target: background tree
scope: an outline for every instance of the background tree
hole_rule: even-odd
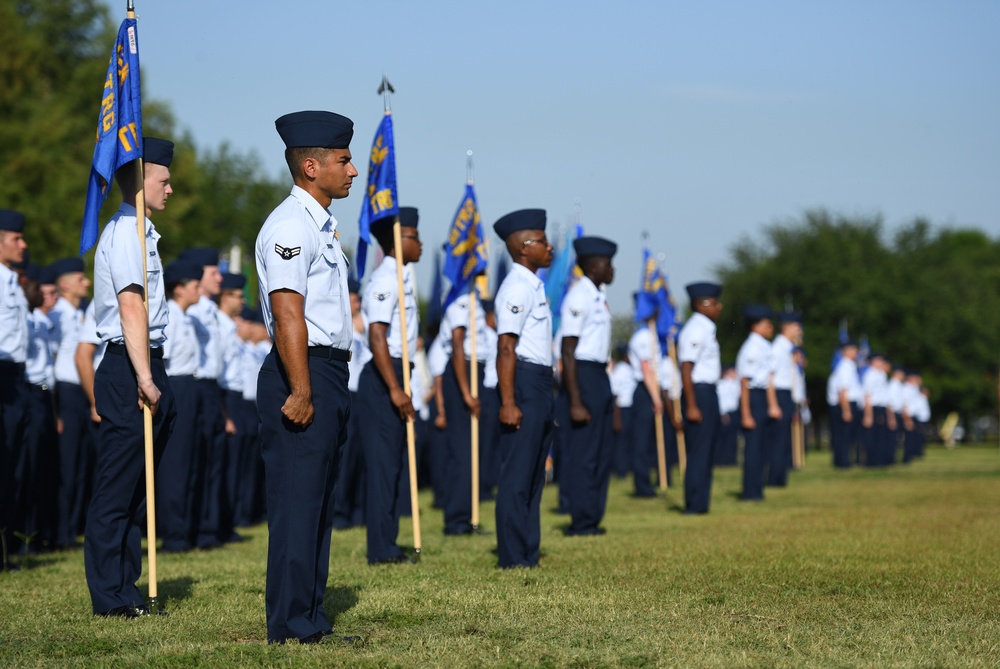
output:
[[[873,349],[888,354],[895,364],[921,370],[937,415],[953,410],[969,414],[991,413],[995,409],[1000,348],[1000,244],[976,230],[942,229],[935,232],[927,221],[919,218],[896,233],[890,245],[884,240],[882,219],[877,216],[846,217],[821,210],[807,211],[801,219],[766,226],[762,243],[745,238],[730,250],[731,260],[715,269],[723,284],[725,310],[718,329],[724,359],[732,360],[746,334],[740,313],[747,303],[765,303],[778,310],[791,306],[803,313],[806,345],[810,362],[807,372],[810,396],[819,413],[825,413],[825,386],[842,319],[847,322],[852,338],[867,336]]]
[[[77,253],[102,87],[119,20],[112,19],[106,7],[95,0],[0,0],[0,145],[0,206],[22,210],[29,219],[26,235],[33,259],[43,263]],[[163,238],[160,246],[167,262],[185,246],[202,245],[227,249],[234,238],[240,239],[248,253],[265,214],[286,195],[291,183],[265,176],[256,157],[227,145],[200,151],[187,133],[182,133],[167,104],[157,100],[147,84],[142,87],[144,134],[170,138],[177,144],[171,171],[175,192],[166,211],[156,219]],[[119,193],[110,193],[101,213],[102,225],[119,205]]]

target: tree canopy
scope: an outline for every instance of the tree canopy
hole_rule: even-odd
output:
[[[43,263],[77,253],[101,94],[117,24],[98,0],[0,0],[0,170],[0,206],[25,212],[28,222],[25,233],[33,259]],[[160,247],[167,261],[185,246],[202,245],[225,248],[237,237],[249,249],[266,212],[284,197],[290,185],[264,175],[255,156],[225,145],[210,149],[198,149],[188,134],[180,132],[168,105],[158,100],[143,86],[143,133],[171,139],[176,144],[171,173],[174,192],[165,211],[157,216],[157,226],[163,238]],[[100,215],[103,224],[118,206],[119,194],[112,191]]]
[[[880,216],[843,216],[822,209],[807,211],[800,219],[766,226],[761,243],[746,237],[730,249],[730,260],[715,269],[724,286],[725,310],[718,329],[724,357],[733,360],[746,334],[742,316],[743,305],[760,302],[782,311],[787,305],[802,313],[809,364],[807,378],[813,403],[825,402],[825,382],[838,341],[839,323],[846,321],[852,338],[867,336],[872,349],[887,354],[894,364],[920,370],[937,412],[955,410],[968,414],[992,412],[996,405],[1000,343],[1000,244],[979,230],[934,228],[925,219],[916,219],[887,240]]]

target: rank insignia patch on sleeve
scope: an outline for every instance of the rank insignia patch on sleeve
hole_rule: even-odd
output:
[[[373,295],[377,300],[382,301],[386,300],[389,296],[390,295],[387,291],[386,293],[374,293]]]
[[[506,303],[506,308],[515,314],[519,313],[524,310],[524,307],[520,305],[514,305],[510,303]]]
[[[284,247],[278,244],[275,244],[275,251],[283,260],[289,260],[301,253],[301,247]]]

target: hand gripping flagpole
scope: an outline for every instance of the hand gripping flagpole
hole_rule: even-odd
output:
[[[151,407],[147,401],[143,406],[143,414],[147,535],[148,577],[148,594],[150,611],[160,613],[166,613],[158,608],[157,569],[156,552],[156,515],[152,412]],[[139,157],[135,162],[137,191],[135,195],[136,217],[136,230],[139,240],[142,259],[143,293],[143,304],[146,315],[148,333],[149,307],[145,218],[144,177],[143,159]],[[127,0],[127,18],[136,19],[133,0]],[[145,347],[146,365],[150,365],[149,346]]]
[[[404,286],[402,243],[400,218],[397,213],[393,225],[393,238],[396,266],[402,354],[403,388],[405,395],[412,397],[411,388],[410,355],[408,344]],[[415,554],[419,555],[422,549],[418,497],[417,467],[415,444],[415,428],[413,420],[406,420],[406,427],[410,490],[411,516]],[[392,115],[388,96],[395,91],[384,74],[378,92],[384,96],[385,115]]]

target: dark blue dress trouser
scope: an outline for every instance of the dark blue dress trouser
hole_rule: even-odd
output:
[[[712,483],[712,465],[714,458],[715,435],[719,424],[719,408],[715,384],[697,383],[694,388],[697,403],[702,415],[702,421],[698,423],[685,422],[685,434],[687,453],[687,466],[684,478],[685,490],[685,513],[707,513],[709,509]]]
[[[471,415],[464,402],[452,363],[449,359],[442,378],[442,388],[447,419],[444,472],[446,486],[443,490],[445,494],[442,504],[444,515],[444,534],[462,534],[471,531],[472,495]],[[480,362],[477,366],[478,370],[478,387],[482,388],[484,364]],[[471,364],[467,359],[467,373],[471,375]]]
[[[768,430],[768,408],[766,390],[762,389],[750,389],[750,410],[756,426],[753,430],[743,430],[744,440],[743,485],[742,500],[764,500],[765,456],[765,440]]]
[[[571,521],[569,534],[594,534],[605,514],[614,442],[612,425],[614,401],[604,363],[577,360],[577,377],[581,400],[590,413],[591,421],[585,424],[573,423],[570,418],[566,400],[566,414],[559,419],[565,424],[566,434],[562,449],[563,465],[560,486],[567,486],[569,490]]]
[[[145,468],[143,412],[138,405],[137,378],[123,346],[113,351],[110,346],[95,374],[95,402],[101,419],[98,442],[97,478],[88,513],[84,552],[86,575],[94,613],[102,613],[121,606],[142,604],[145,600],[136,586],[142,566],[140,508],[145,498]],[[176,415],[173,394],[166,375],[162,359],[153,357],[150,362],[153,381],[161,393],[159,408],[153,416],[153,432],[154,470],[167,445]]]
[[[269,538],[265,598],[268,642],[282,642],[290,638],[301,639],[333,628],[324,608],[323,600],[329,573],[332,526],[332,493],[337,474],[339,452],[346,438],[346,426],[351,408],[348,387],[348,363],[316,357],[308,358],[314,412],[313,422],[305,428],[296,427],[284,418],[280,410],[291,392],[285,371],[274,348],[267,356],[258,377],[258,410],[261,427],[262,454],[265,470]]]
[[[389,390],[376,367],[373,360],[364,366],[359,378],[358,407],[364,426],[361,436],[364,454],[366,485],[366,508],[367,554],[369,563],[391,560],[404,554],[397,544],[400,512],[399,499],[402,476],[407,475],[404,471],[407,450],[406,427],[390,398]],[[402,362],[398,359],[391,359],[398,383],[402,386]]]
[[[185,551],[193,547],[189,532],[193,524],[188,514],[194,474],[193,454],[197,433],[197,409],[198,405],[197,382],[193,375],[168,377],[175,399],[177,418],[165,452],[159,464],[156,475],[157,519],[157,531],[162,541],[162,549],[168,552]]]
[[[523,414],[519,430],[503,426],[499,443],[501,462],[501,471],[496,504],[496,520],[499,568],[521,567],[537,566],[540,554],[540,503],[544,484],[546,448],[551,437],[554,401],[552,389],[552,372],[550,367],[517,361],[515,377],[515,403]]]

